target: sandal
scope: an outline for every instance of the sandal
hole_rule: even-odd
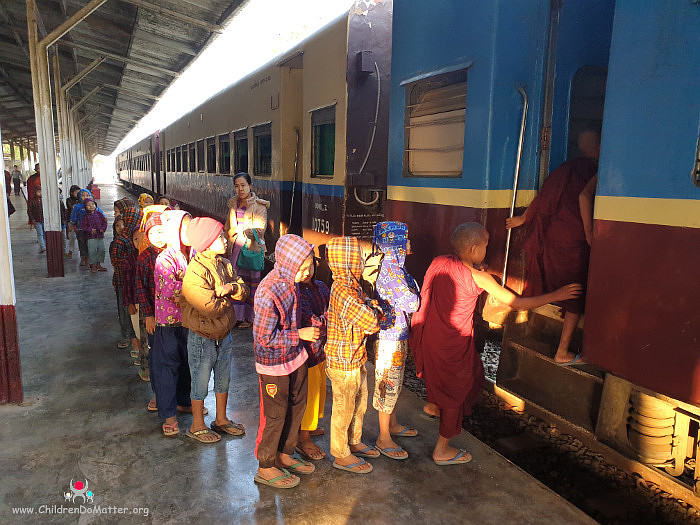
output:
[[[118,341],[117,346],[119,349],[123,349],[127,348],[130,344],[130,341],[127,339],[123,339]]]
[[[334,461],[332,465],[334,468],[358,474],[366,474],[371,473],[373,469],[372,465],[367,462],[363,459],[359,460],[361,461],[346,466],[338,464]],[[367,464],[371,467],[368,469],[358,470],[354,470],[356,467],[361,466]]]
[[[453,458],[445,460],[435,460],[434,458],[434,463],[439,466],[453,465],[458,464],[464,464],[470,462],[472,458],[471,454],[465,450],[461,449]]]
[[[404,460],[408,459],[409,455],[402,447],[392,448],[382,448],[376,445],[376,449],[383,455],[391,459],[396,460]],[[388,454],[391,452],[403,453],[400,455],[394,455]]]
[[[225,433],[234,436],[241,436],[245,434],[245,430],[243,425],[232,422],[227,423],[223,425],[216,425],[213,421],[210,426],[212,430],[218,433]],[[290,466],[286,468],[291,468]]]
[[[102,272],[107,272],[108,270],[108,269],[102,266],[98,266],[97,269],[97,271]]]
[[[158,403],[154,402],[156,400],[150,400],[147,406],[147,411],[152,412],[156,412],[158,411],[157,404]]]
[[[418,433],[417,429],[409,427],[404,426],[403,430],[399,432],[395,432],[390,433],[391,436],[406,437],[415,437],[419,434]]]
[[[351,454],[363,458],[369,458],[374,459],[380,457],[380,453],[375,448],[370,446],[367,446],[361,450],[355,451],[351,450]]]
[[[207,428],[192,432],[188,430],[185,435],[199,442],[207,444],[212,444],[221,440],[221,436]],[[213,435],[216,439],[212,440],[208,440],[202,437],[206,435]]]
[[[307,475],[312,474],[315,470],[315,466],[307,461],[302,459],[290,466],[276,467],[278,468],[291,471],[296,474]],[[300,470],[300,467],[311,467],[311,470]]]
[[[139,377],[142,381],[149,382],[150,382],[150,374],[148,369],[141,369],[138,373]]]
[[[170,437],[171,436],[175,436],[179,434],[179,429],[178,422],[176,422],[172,424],[163,423],[162,425],[162,429],[164,436]]]
[[[132,350],[134,349],[130,350],[130,357],[133,359],[135,359],[139,357],[140,353],[138,350]]]
[[[280,469],[284,474],[280,476],[275,477],[268,480],[262,477],[258,473],[254,477],[254,481],[261,484],[269,486],[274,488],[287,489],[296,487],[300,483],[300,478],[299,478],[283,468],[284,469]],[[275,483],[284,480],[291,478],[295,478],[292,483],[279,485]]]
[[[242,321],[237,327],[237,329],[241,330],[246,329],[252,327],[252,323],[248,321]]]

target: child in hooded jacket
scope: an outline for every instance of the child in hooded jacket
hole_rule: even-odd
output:
[[[183,325],[189,329],[187,348],[191,379],[191,390],[193,421],[187,435],[203,443],[219,442],[221,433],[237,436],[244,435],[244,426],[230,420],[226,414],[230,377],[230,369],[233,347],[231,332],[236,322],[236,316],[233,307],[233,300],[245,300],[249,291],[241,278],[237,276],[230,261],[224,257],[227,241],[222,233],[223,225],[214,219],[204,217],[194,219],[190,222],[187,231],[188,241],[197,253],[189,263],[183,282],[180,301]],[[216,401],[216,417],[209,430],[204,423],[204,401],[208,393],[208,383],[213,370],[214,376],[214,390]]]
[[[379,331],[378,314],[370,300],[359,285],[364,267],[363,254],[358,240],[353,237],[333,238],[327,245],[328,261],[334,280],[331,290],[328,314],[326,353],[326,372],[331,382],[333,394],[333,406],[331,418],[331,453],[335,458],[333,467],[362,475],[371,472],[373,467],[361,457],[379,458],[379,451],[362,443],[362,427],[367,405],[366,336]]]
[[[187,344],[188,330],[182,324],[182,315],[179,303],[183,281],[188,262],[187,249],[183,241],[187,225],[191,217],[187,212],[167,210],[160,215],[166,247],[157,257],[154,270],[155,292],[155,329],[153,346],[150,352],[151,366],[150,372],[157,402],[158,415],[163,421],[162,428],[164,436],[173,436],[180,433],[176,416],[178,406],[191,408],[190,391],[191,378],[187,356]],[[148,238],[153,237],[153,227]]]
[[[75,230],[81,259],[80,266],[87,267],[89,258],[87,233],[80,228],[82,219],[87,212],[85,205],[85,200],[89,198],[92,199],[92,193],[87,189],[81,189],[78,193],[79,202],[73,206],[69,219],[70,227]],[[101,212],[100,207],[96,208]]]
[[[259,376],[260,408],[260,418],[255,453],[260,465],[254,478],[256,482],[276,488],[291,488],[299,484],[299,478],[294,474],[310,474],[316,469],[311,463],[291,457],[297,444],[300,426],[306,406],[307,392],[307,365],[308,353],[304,345],[305,341],[316,342],[321,334],[317,326],[302,326],[299,283],[309,279],[313,272],[313,246],[299,236],[288,234],[278,240],[275,251],[275,267],[261,282],[256,292],[253,330],[256,370]]]
[[[374,246],[382,252],[383,256],[376,282],[376,290],[380,305],[385,315],[380,320],[380,329],[376,348],[375,371],[375,385],[372,404],[379,414],[379,427],[380,431],[376,446],[380,453],[392,459],[403,460],[408,458],[408,453],[392,440],[392,436],[407,437],[417,436],[417,430],[399,424],[395,414],[395,407],[402,388],[408,347],[408,340],[411,314],[417,311],[419,306],[419,296],[418,287],[414,279],[403,267],[409,247],[408,230],[403,222],[386,221],[377,224],[374,229]]]
[[[102,211],[97,208],[97,206],[92,198],[86,198],[83,202],[86,212],[80,220],[80,228],[87,240],[88,252],[88,260],[92,273],[108,271],[102,265],[105,259],[104,234],[107,228],[107,221]]]

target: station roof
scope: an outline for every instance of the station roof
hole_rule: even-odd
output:
[[[57,52],[62,87],[81,72],[94,68],[68,90],[69,107],[73,108],[75,119],[95,154],[109,155],[141,118],[147,114],[164,91],[221,31],[224,26],[248,0],[108,0],[49,48],[49,61],[52,67]],[[34,139],[36,135],[31,76],[26,3],[22,0],[0,0],[0,115],[3,139]],[[39,38],[43,38],[87,4],[88,0],[36,0]],[[52,69],[51,75],[52,98],[55,104],[54,73]]]

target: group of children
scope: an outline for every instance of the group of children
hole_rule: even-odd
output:
[[[316,468],[309,460],[322,460],[326,455],[310,438],[323,432],[317,427],[325,405],[326,377],[331,381],[333,401],[330,429],[330,450],[335,468],[357,474],[370,473],[373,466],[365,460],[383,455],[394,460],[407,460],[408,454],[394,439],[418,436],[417,430],[398,423],[394,410],[401,391],[409,343],[415,356],[418,373],[426,382],[428,401],[440,420],[439,435],[432,456],[437,465],[462,464],[472,459],[468,452],[450,447],[449,440],[460,433],[463,415],[468,415],[483,380],[483,368],[474,344],[472,319],[478,296],[485,290],[513,308],[525,309],[580,295],[581,286],[573,284],[546,295],[521,299],[501,286],[481,268],[489,235],[479,223],[462,223],[452,234],[453,255],[435,258],[427,273],[422,293],[403,265],[410,246],[406,224],[385,220],[374,227],[374,248],[383,255],[376,282],[376,298],[368,297],[361,284],[365,261],[359,240],[353,237],[332,238],[327,245],[327,259],[334,278],[331,288],[315,278],[314,246],[294,234],[283,235],[276,243],[274,268],[261,282],[255,294],[253,333],[255,367],[259,377],[260,415],[255,451],[259,466],[254,479],[258,483],[277,488],[292,488]],[[179,435],[177,411],[193,413],[187,436],[201,443],[217,443],[223,434],[242,436],[246,429],[226,416],[233,345],[231,332],[237,320],[232,302],[249,299],[250,291],[227,258],[227,242],[222,223],[207,217],[195,218],[141,195],[138,207],[127,198],[115,203],[115,239],[110,249],[122,336],[119,346],[126,349],[131,339],[132,354],[150,379],[154,395],[147,409],[159,412],[164,436]],[[363,422],[368,400],[366,343],[372,334],[377,334],[375,380],[372,404],[379,414],[379,435],[373,447],[362,441]],[[205,423],[205,400],[212,371],[217,414],[208,428]]]

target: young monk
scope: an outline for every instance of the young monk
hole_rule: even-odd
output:
[[[550,293],[534,297],[522,298],[500,286],[491,275],[479,268],[485,257],[490,234],[479,223],[463,223],[456,227],[451,236],[451,244],[455,255],[440,256],[433,260],[426,274],[421,295],[421,306],[413,318],[409,343],[415,357],[417,373],[426,383],[428,402],[436,405],[440,412],[439,436],[432,455],[434,462],[439,465],[463,464],[471,460],[470,453],[451,447],[448,440],[459,435],[462,429],[462,417],[469,416],[484,379],[483,365],[475,347],[473,327],[473,315],[479,295],[485,290],[510,307],[520,310],[535,308],[552,301],[571,299],[581,294],[581,284],[570,284]]]

